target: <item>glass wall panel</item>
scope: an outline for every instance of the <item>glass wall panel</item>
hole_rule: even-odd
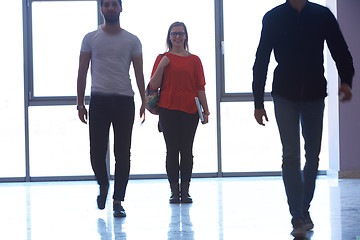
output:
[[[9,19],[12,24],[3,24],[3,33],[0,39],[0,51],[1,55],[0,60],[0,111],[1,115],[0,120],[0,177],[25,177],[25,156],[24,113],[24,82],[23,61],[22,4],[22,0],[13,0],[11,3],[11,11],[3,11],[0,15],[0,21],[4,23],[9,23]]]
[[[276,171],[281,171],[282,157],[282,148],[279,135],[273,108],[273,102],[265,102],[265,107],[269,120],[265,127],[258,124],[253,116],[253,102],[238,102],[236,103],[221,103],[221,121],[222,143],[222,160],[224,172],[253,172]],[[324,130],[322,145],[322,150],[320,156],[320,160],[319,170],[328,170],[328,150],[327,121],[324,121]],[[303,148],[304,142],[301,141],[301,160],[303,165],[305,160]],[[327,116],[327,107],[325,111],[325,116]]]
[[[166,34],[171,23],[175,21],[183,21],[188,27],[190,52],[199,56],[203,64],[207,83],[206,88],[211,115],[209,125],[199,125],[194,145],[194,173],[217,172],[216,104],[214,2],[203,0],[194,1],[186,0],[180,4],[173,0],[158,0],[154,1],[138,0],[136,1],[123,1],[123,11],[120,18],[122,27],[140,38],[143,48],[145,82],[148,83],[154,62],[157,55],[166,51]],[[85,34],[97,29],[97,1],[37,1],[32,3],[34,70],[34,96],[75,96],[78,59],[81,42]],[[31,177],[42,176],[60,176],[93,175],[89,158],[89,144],[88,127],[79,121],[74,106],[48,107],[29,107],[30,133],[30,173]],[[258,126],[253,117],[253,103],[249,102],[221,103],[222,160],[223,172],[244,172],[281,171],[281,147],[271,101],[265,104],[270,120],[266,127]],[[225,44],[225,92],[251,92],[252,68],[260,35],[262,17],[264,13],[285,0],[268,1],[264,0],[248,1],[240,4],[235,1],[224,0]],[[162,134],[157,131],[158,117],[146,112],[146,120],[144,124],[140,123],[139,115],[140,99],[132,67],[130,74],[135,95],[136,113],[133,133],[131,174],[158,174],[165,173],[165,145]],[[14,143],[21,144],[24,138],[23,117],[23,92],[22,72],[15,70],[1,69],[2,74],[8,70],[16,84],[18,73],[21,78],[20,84],[13,87],[21,92],[15,98],[22,105],[13,108],[15,91],[5,89],[12,93],[11,104],[8,98],[0,102],[0,110],[4,109],[10,113],[11,117],[8,121],[0,124],[1,131],[0,142],[14,142],[5,150],[1,149],[0,154],[1,159],[12,157],[21,159],[22,167],[10,167],[9,162],[0,161],[0,178],[2,169],[14,168],[17,172],[24,173],[24,149],[22,144],[20,151],[13,151]],[[327,159],[327,124],[325,128],[321,159]],[[272,73],[275,63],[273,59],[270,64],[266,92],[271,90]],[[113,138],[111,132],[110,141],[110,169],[114,173]],[[16,66],[22,68],[22,47],[15,47],[19,52],[19,61]],[[327,169],[328,161],[320,161],[320,169]],[[7,59],[0,67],[7,66],[11,61]],[[90,93],[90,75],[86,93]],[[139,22],[139,16],[148,20]],[[13,113],[8,109],[16,109],[17,113]],[[21,123],[16,123],[16,119],[21,119]],[[18,176],[12,173],[5,176]],[[11,42],[0,45],[15,44]],[[153,5],[165,7],[158,8]]]
[[[251,172],[274,171],[281,171],[281,144],[274,115],[272,102],[265,102],[265,106],[269,120],[264,127],[259,125],[255,120],[253,116],[254,107],[252,102],[238,102],[234,103],[221,103],[222,160],[224,172]]]
[[[186,0],[181,2],[170,0],[159,0],[155,1],[141,0],[136,1],[123,1],[123,11],[120,16],[121,26],[130,32],[138,36],[142,43],[143,48],[144,68],[144,73],[146,85],[149,81],[153,65],[157,55],[166,51],[166,38],[168,29],[171,24],[176,21],[182,21],[187,25],[190,52],[200,57],[204,68],[206,81],[207,82],[206,89],[210,111],[210,123],[204,126],[199,124],[194,144],[194,173],[207,172],[217,172],[216,112],[216,95],[215,62],[214,7],[214,1],[200,0],[196,1]],[[157,131],[157,125],[158,117],[146,112],[147,121],[141,126],[138,113],[140,105],[140,100],[133,72],[130,73],[133,80],[133,87],[136,94],[136,116],[133,133],[132,150],[132,158],[131,174],[142,174],[165,173],[165,156],[166,150],[164,140],[162,134]],[[112,151],[112,136],[111,138],[111,173],[114,173],[114,159]],[[139,21],[139,16],[147,21]],[[199,15],[198,9],[201,9],[201,15]]]
[[[78,118],[76,110],[74,106],[44,106],[40,107],[37,106],[29,108],[29,116],[30,122],[29,126],[30,152],[30,177],[49,176],[64,176],[87,175],[93,175],[90,163],[88,125],[83,124]]]
[[[84,36],[87,32],[96,29],[97,23],[97,1],[37,1],[32,3],[33,47],[34,85],[34,96],[42,97],[43,96],[76,96],[76,82],[80,49],[81,43]]]

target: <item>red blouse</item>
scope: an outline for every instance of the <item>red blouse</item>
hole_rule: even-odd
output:
[[[180,56],[166,52],[165,54],[168,58],[170,62],[165,68],[160,97],[159,106],[164,108],[181,111],[193,114],[197,112],[197,108],[195,103],[195,99],[198,90],[203,91],[205,90],[205,80],[202,63],[199,57],[193,54],[186,56]],[[151,76],[153,76],[162,57],[159,54],[154,64]]]

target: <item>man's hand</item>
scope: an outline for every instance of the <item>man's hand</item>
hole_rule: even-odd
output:
[[[255,109],[254,114],[254,116],[256,120],[258,123],[259,124],[265,126],[264,122],[263,121],[263,116],[267,122],[268,120],[268,119],[265,109]]]
[[[339,98],[341,102],[343,102],[351,100],[352,96],[352,91],[350,87],[347,83],[342,83],[339,89]]]
[[[87,110],[85,106],[84,106],[80,108],[79,108],[78,112],[78,116],[81,121],[86,124],[87,124],[88,115]]]

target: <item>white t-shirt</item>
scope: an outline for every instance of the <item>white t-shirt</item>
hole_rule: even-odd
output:
[[[89,33],[84,38],[81,47],[81,52],[91,52],[91,75],[92,79],[91,88],[91,93],[114,94],[119,95],[134,96],[134,92],[132,88],[129,72],[132,56],[142,55],[142,46],[140,40],[134,35],[124,30],[115,35],[111,35],[104,32],[100,25],[97,30]]]

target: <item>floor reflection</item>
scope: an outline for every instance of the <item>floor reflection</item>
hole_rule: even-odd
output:
[[[190,218],[190,210],[192,206],[192,204],[170,204],[171,212],[171,220],[169,226],[168,236],[168,240],[194,240],[194,232],[193,225]]]
[[[124,227],[123,227],[126,221],[126,218],[118,218],[108,219],[108,225],[105,220],[99,217],[98,222],[98,232],[100,236],[100,240],[106,240],[113,239],[113,233],[114,235],[114,239],[117,240],[125,240],[127,239],[127,235],[125,231]]]
[[[100,236],[100,239],[103,240],[107,240],[112,238],[112,231],[111,227],[108,227],[105,221],[101,218],[99,218],[98,221],[98,232]]]
[[[360,179],[344,180],[327,177],[319,177],[316,188],[314,199],[310,208],[310,213],[315,225],[314,229],[303,239],[297,239],[291,236],[291,217],[289,213],[281,177],[265,178],[225,178],[193,179],[191,193],[194,200],[194,204],[168,204],[169,189],[167,180],[148,180],[130,181],[127,194],[127,198],[124,204],[127,214],[127,218],[114,218],[112,214],[112,200],[110,196],[105,209],[101,211],[97,209],[96,199],[98,187],[95,181],[83,182],[22,183],[0,184],[0,239],[39,240],[47,239],[58,240],[68,239],[105,240],[132,240],[145,239],[168,240],[235,240],[239,239],[260,240],[360,240]]]
[[[114,230],[115,240],[120,240],[127,239],[127,235],[123,227],[124,223],[126,222],[126,218],[114,218],[113,223]]]

